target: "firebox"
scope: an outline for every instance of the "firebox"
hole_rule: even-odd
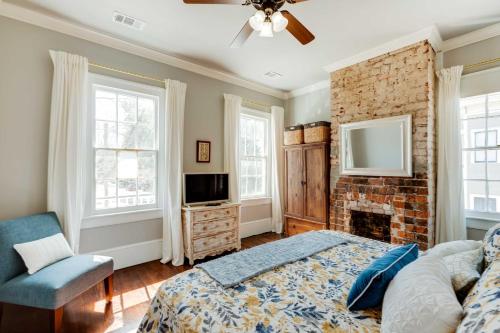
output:
[[[391,231],[390,233],[391,216],[389,215],[376,213],[351,210],[351,233],[360,236],[385,242],[390,243],[391,241]]]

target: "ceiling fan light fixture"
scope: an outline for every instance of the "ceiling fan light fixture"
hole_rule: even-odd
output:
[[[263,24],[259,36],[262,37],[273,37],[273,25],[271,21],[270,20],[266,20]]]
[[[272,14],[271,18],[273,26],[273,30],[276,32],[280,32],[286,29],[286,28],[288,24],[288,19],[287,19],[283,16],[281,12],[278,11]]]
[[[266,19],[266,15],[265,12],[260,10],[261,11],[258,11],[249,19],[249,23],[254,30],[257,31],[261,31],[263,27],[263,25]]]

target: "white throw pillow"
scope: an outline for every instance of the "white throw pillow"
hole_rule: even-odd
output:
[[[32,274],[49,265],[63,259],[74,255],[65,238],[61,232],[52,236],[29,242],[13,245],[14,249],[19,253],[28,269],[28,273]]]
[[[470,290],[480,277],[480,273],[482,269],[483,257],[483,248],[477,248],[479,249],[459,253],[444,257],[443,259],[451,275],[452,284],[459,300],[463,300]]]
[[[460,322],[463,310],[455,295],[451,282],[449,271],[441,258],[434,256],[425,256],[420,258],[404,267],[391,282],[385,294],[383,302],[381,333],[448,333],[455,332]]]
[[[459,240],[457,241],[452,241],[438,244],[424,253],[424,255],[434,255],[438,256],[443,257],[451,255],[462,252],[474,250],[480,248],[482,245],[482,241],[468,240]]]

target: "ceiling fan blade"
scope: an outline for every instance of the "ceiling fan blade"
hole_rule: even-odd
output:
[[[280,11],[287,20],[288,20],[288,24],[286,29],[300,42],[304,45],[308,44],[315,39],[315,36],[303,25],[298,21],[296,17],[286,10]]]
[[[229,4],[242,5],[244,4],[242,0],[183,0],[184,3],[189,4]]]
[[[287,2],[291,4],[303,2],[308,0],[286,0]]]
[[[242,46],[251,35],[252,34],[254,30],[253,29],[250,25],[248,21],[246,23],[238,34],[232,42],[230,46],[232,48],[238,48]]]

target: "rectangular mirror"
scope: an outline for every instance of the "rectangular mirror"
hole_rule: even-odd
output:
[[[412,177],[412,128],[411,115],[403,115],[405,116],[392,117],[346,124],[340,126],[341,147],[340,162],[342,175],[394,176],[407,177]]]

